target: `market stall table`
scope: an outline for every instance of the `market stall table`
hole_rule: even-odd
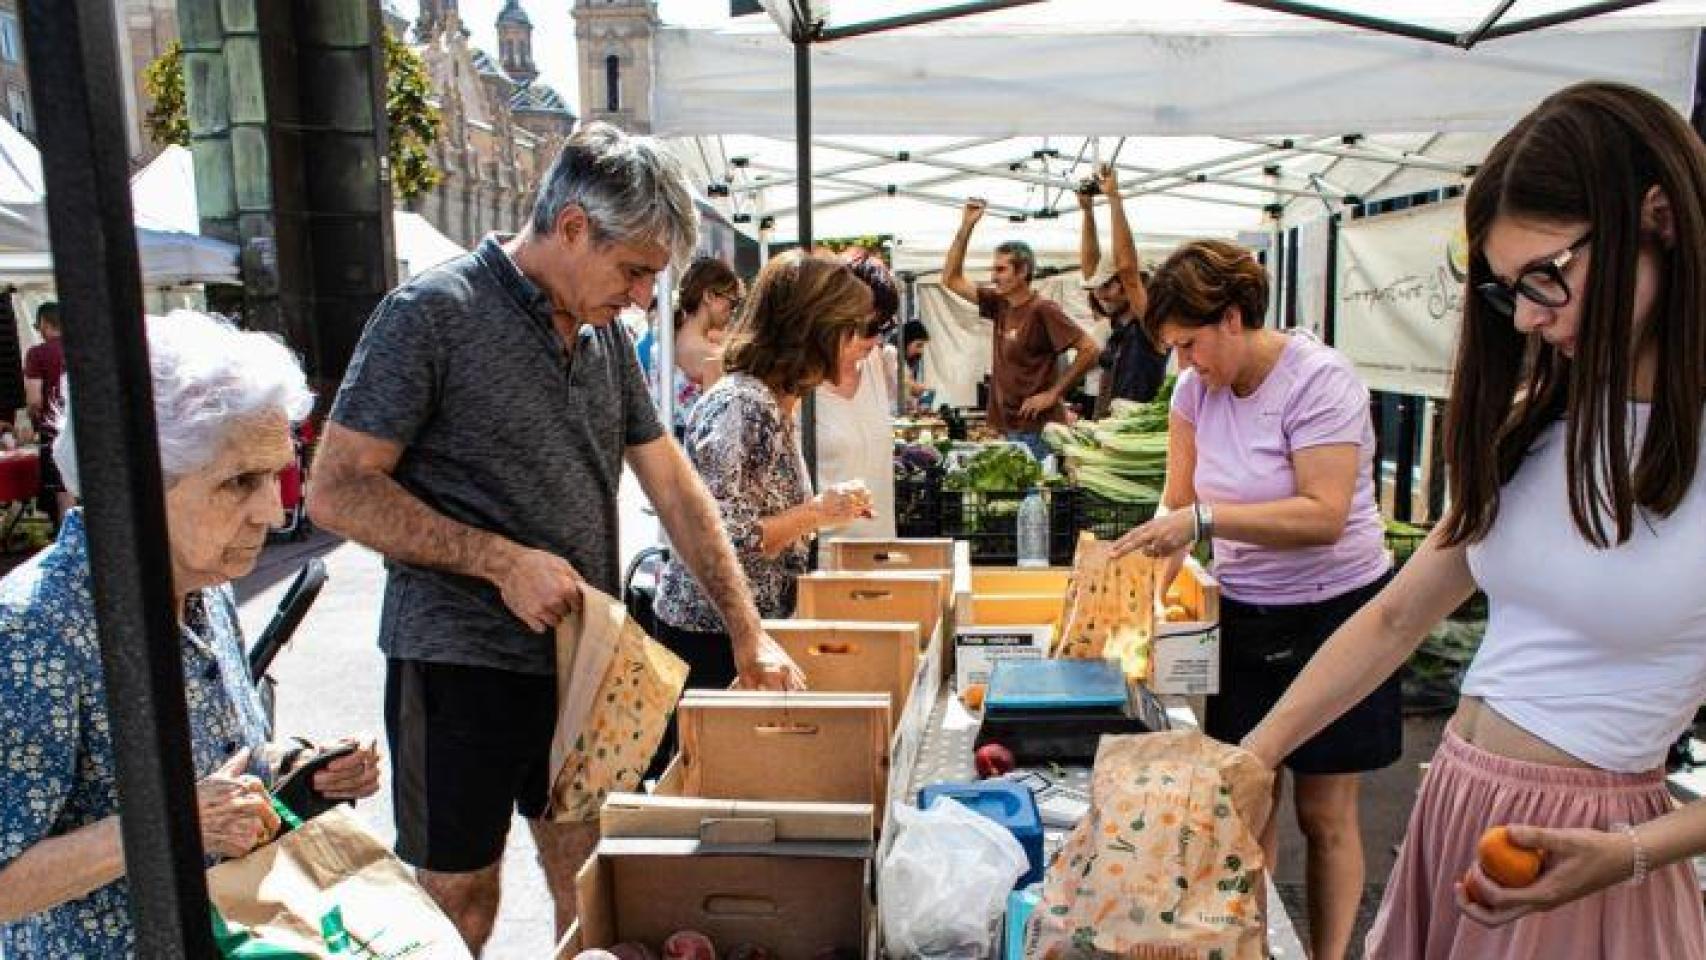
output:
[[[944,684],[933,711],[909,781],[907,796],[916,797],[919,790],[932,783],[973,781],[979,778],[973,767],[975,740],[980,722],[978,717],[966,709],[948,686]],[[1269,955],[1277,960],[1306,957],[1306,953],[1291,923],[1270,875],[1268,879],[1267,904]],[[1060,765],[1041,771],[1057,783],[1089,795],[1090,767]],[[1068,830],[1045,823],[1045,855],[1051,857],[1064,841]],[[1188,707],[1174,705],[1167,714],[1175,727],[1197,726],[1196,718]]]

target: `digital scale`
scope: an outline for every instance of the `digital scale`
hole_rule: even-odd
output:
[[[1041,762],[1092,763],[1101,736],[1147,733],[1170,729],[1164,706],[1142,685],[1128,685],[1118,662],[1098,659],[997,660],[987,689],[982,724],[976,739],[977,747],[997,742],[1011,751],[1020,767]]]

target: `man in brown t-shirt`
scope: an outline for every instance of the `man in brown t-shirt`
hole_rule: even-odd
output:
[[[1036,259],[1027,243],[1008,241],[996,247],[990,285],[975,286],[964,274],[964,260],[971,233],[985,211],[984,201],[973,199],[966,203],[959,229],[947,255],[941,283],[960,297],[977,305],[980,316],[993,321],[992,382],[988,411],[988,426],[1012,439],[1025,443],[1039,459],[1047,453],[1039,435],[1043,424],[1064,420],[1063,397],[1097,362],[1101,351],[1093,337],[1065,314],[1057,303],[1039,295],[1032,287]],[[1074,361],[1064,375],[1058,374],[1057,357],[1069,350],[1076,350]]]

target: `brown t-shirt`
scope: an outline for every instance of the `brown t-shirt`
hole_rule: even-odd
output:
[[[1057,357],[1080,340],[1085,332],[1053,301],[1038,295],[1014,308],[989,285],[977,288],[979,315],[993,321],[993,372],[987,417],[989,426],[996,431],[1036,432],[1046,423],[1064,420],[1064,404],[1059,404],[1038,419],[1020,421],[1019,410],[1026,399],[1055,385],[1058,378]]]

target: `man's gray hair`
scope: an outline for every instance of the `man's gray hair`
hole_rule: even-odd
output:
[[[167,486],[213,461],[231,429],[262,415],[281,413],[294,423],[311,411],[314,400],[297,359],[276,336],[258,332],[244,332],[223,321],[195,311],[177,310],[164,317],[147,317],[146,327],[155,414],[162,470]],[[52,450],[68,491],[81,497],[70,394],[68,389],[57,419],[60,431]]]
[[[628,135],[607,123],[591,123],[568,139],[540,187],[530,224],[536,234],[549,235],[565,207],[578,204],[591,222],[592,240],[601,247],[611,242],[656,242],[668,251],[672,264],[687,264],[696,248],[698,216],[683,167],[656,139]]]

